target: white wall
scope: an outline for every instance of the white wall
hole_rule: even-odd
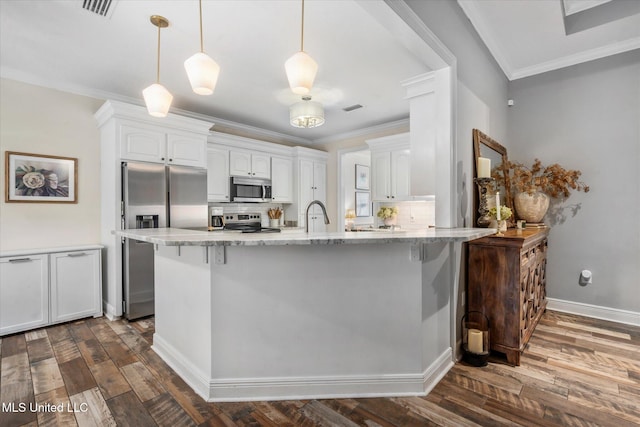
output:
[[[4,196],[0,202],[0,251],[34,248],[45,248],[100,243],[100,176],[99,133],[93,115],[103,101],[0,78],[0,149],[2,153],[0,186],[5,193],[5,151],[13,151],[78,158],[78,204],[34,203],[6,203]]]
[[[509,159],[529,164],[537,157],[545,164],[558,163],[566,168],[582,170],[582,179],[591,187],[590,193],[574,192],[566,202],[556,206],[558,216],[548,215],[544,221],[551,224],[547,273],[547,293],[551,298],[619,309],[640,312],[640,171],[640,50],[635,51],[511,82],[508,94],[516,103],[509,111]],[[593,271],[593,284],[579,286],[579,273],[583,268]]]

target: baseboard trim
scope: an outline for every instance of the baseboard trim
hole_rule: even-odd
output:
[[[451,348],[447,348],[423,373],[423,383],[424,395],[429,394],[432,390],[449,371],[454,366],[453,355],[453,351]]]
[[[192,364],[156,333],[154,336],[152,349],[199,395],[208,402],[270,401],[283,400],[354,398],[402,396],[426,396],[453,366],[451,348],[446,349],[423,373],[409,374],[297,377],[210,379]]]
[[[115,307],[107,302],[107,301],[103,300],[103,312],[105,317],[111,321],[116,320],[120,317],[116,313]]]
[[[636,312],[594,305],[562,300],[551,298],[547,298],[548,304],[546,309],[573,314],[615,322],[627,324],[636,326],[640,326],[640,312]]]
[[[183,357],[182,354],[156,333],[153,334],[153,344],[151,347],[183,380],[199,395],[206,400],[208,399],[209,389],[209,383],[208,376]]]

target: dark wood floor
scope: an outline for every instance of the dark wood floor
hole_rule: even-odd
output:
[[[497,356],[488,366],[479,369],[458,363],[427,397],[320,400],[206,404],[150,349],[154,324],[150,319],[129,323],[122,321],[110,322],[104,318],[84,320],[2,338],[0,342],[0,400],[3,405],[0,415],[0,426],[64,426],[68,425],[173,426],[201,425],[206,426],[464,426],[468,425],[579,426],[640,426],[640,328],[548,311],[538,326],[518,368],[508,366]],[[53,412],[50,407],[63,403],[63,412]],[[6,405],[15,402],[14,412]]]

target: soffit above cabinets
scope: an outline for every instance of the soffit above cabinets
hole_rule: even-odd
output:
[[[640,1],[632,0],[457,0],[460,5],[508,78],[513,80],[589,61],[640,48]]]

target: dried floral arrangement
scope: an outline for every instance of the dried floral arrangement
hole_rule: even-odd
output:
[[[537,191],[543,192],[551,197],[556,198],[562,196],[566,198],[570,196],[571,191],[580,191],[589,192],[590,188],[583,182],[579,180],[582,173],[578,170],[568,170],[556,163],[549,166],[543,166],[540,160],[536,158],[533,164],[530,168],[518,162],[507,161],[506,168],[501,167],[493,169],[492,176],[498,180],[503,180],[505,171],[509,175],[506,180],[516,192],[526,192],[531,195]]]

